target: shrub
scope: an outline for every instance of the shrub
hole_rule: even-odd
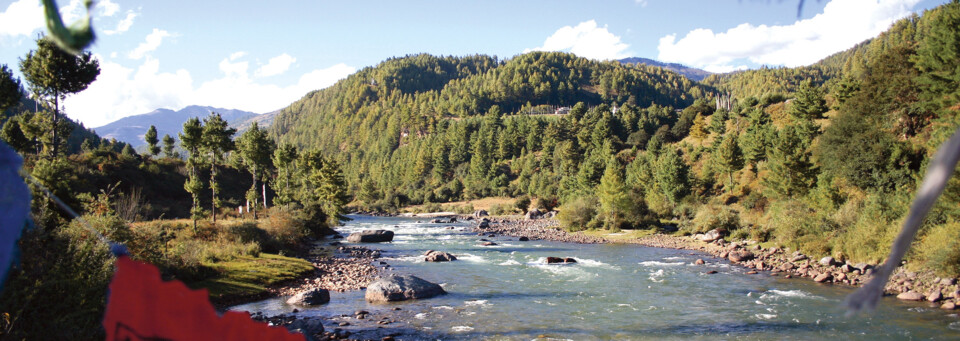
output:
[[[577,197],[561,206],[559,213],[557,217],[565,229],[572,232],[588,229],[588,223],[595,222],[594,225],[601,224],[595,219],[597,212],[598,200],[595,196]]]
[[[946,224],[935,225],[921,240],[917,249],[920,258],[926,267],[932,269],[942,276],[957,277],[960,273],[960,223],[951,222]]]
[[[472,204],[468,204],[466,205],[460,205],[456,207],[455,207],[454,211],[459,214],[470,214],[474,213],[475,210],[473,205]]]
[[[719,229],[729,231],[733,231],[740,228],[740,222],[739,213],[727,206],[709,205],[703,205],[698,208],[693,220],[688,221],[680,227],[693,233],[703,233],[715,229]]]
[[[263,230],[269,237],[269,239],[261,241],[261,246],[262,244],[267,252],[278,252],[283,249],[289,249],[299,243],[311,233],[302,220],[285,210],[279,209],[271,209],[267,218],[263,219],[259,222],[259,228]]]
[[[537,199],[536,208],[544,212],[548,212],[554,210],[558,205],[558,199],[554,196],[542,196]]]
[[[771,229],[771,235],[777,243],[805,253],[812,256],[825,256],[831,254],[833,248],[831,242],[832,238],[836,234],[837,226],[832,220],[827,219],[800,202],[795,200],[775,202],[767,213],[767,227]]]
[[[494,216],[505,215],[513,214],[514,213],[513,209],[514,208],[509,205],[505,204],[498,204],[492,206],[489,211],[489,214]]]
[[[517,198],[514,203],[515,207],[521,212],[527,212],[531,204],[531,200],[528,196],[524,195]]]

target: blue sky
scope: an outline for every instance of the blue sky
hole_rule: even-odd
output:
[[[506,1],[286,1],[143,1],[99,0],[92,11],[99,39],[90,51],[101,61],[101,77],[87,90],[66,99],[65,113],[93,128],[126,116],[162,108],[179,109],[188,105],[209,105],[264,113],[284,107],[312,90],[323,88],[361,68],[375,65],[386,58],[424,52],[439,55],[487,54],[507,58],[532,50],[559,50],[601,60],[636,56],[681,63],[717,72],[768,65],[804,66],[880,33],[896,19],[942,4],[946,0],[807,0],[798,19],[797,0],[621,0],[582,1],[560,0]],[[36,46],[32,40],[44,29],[39,0],[0,0],[0,63],[15,69],[19,59]],[[58,0],[63,14],[69,22],[82,15],[81,0]]]

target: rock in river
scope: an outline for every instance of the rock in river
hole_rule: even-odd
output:
[[[366,290],[365,298],[368,302],[377,303],[392,301],[399,301],[428,298],[447,293],[438,285],[411,275],[391,275],[380,279],[370,284]]]
[[[547,257],[546,259],[546,263],[549,264],[569,264],[576,263],[576,259],[568,257],[567,258],[557,257]]]
[[[425,261],[430,262],[439,262],[452,261],[457,259],[455,256],[449,253],[445,252],[432,250],[428,250],[424,255],[425,257]]]
[[[327,289],[316,288],[318,289],[309,290],[298,293],[287,300],[286,303],[291,305],[312,306],[328,303],[330,299],[329,293]]]
[[[350,234],[347,238],[347,241],[357,243],[367,243],[384,242],[388,242],[392,241],[394,234],[392,231],[386,230],[366,230],[364,231]]]
[[[728,259],[733,262],[741,262],[751,260],[756,256],[752,252],[746,251],[734,251],[728,253]]]
[[[912,291],[908,291],[897,295],[897,298],[902,300],[913,301],[920,301],[924,298],[922,294]]]

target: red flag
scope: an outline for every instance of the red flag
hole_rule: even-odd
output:
[[[108,341],[133,340],[274,340],[305,341],[303,334],[294,334],[281,327],[273,327],[252,320],[247,313],[229,311],[219,316],[208,299],[207,289],[191,290],[179,281],[163,281],[157,268],[150,264],[134,261],[125,256],[120,256],[116,262],[117,270],[110,286],[110,293],[103,323]]]

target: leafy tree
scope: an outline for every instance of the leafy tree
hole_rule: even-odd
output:
[[[154,125],[151,125],[147,132],[145,133],[144,138],[148,145],[148,151],[151,156],[156,156],[160,152],[160,148],[158,145],[159,141],[156,128]]]
[[[223,120],[220,114],[214,112],[204,119],[202,134],[201,150],[207,154],[210,165],[210,181],[212,217],[213,222],[216,222],[217,208],[221,206],[221,202],[217,195],[220,188],[217,179],[217,168],[219,164],[223,162],[224,153],[232,151],[237,147],[231,137],[236,133],[236,129],[229,127],[227,122]]]
[[[248,201],[253,202],[254,219],[257,219],[258,185],[258,181],[266,180],[266,174],[269,174],[272,163],[272,156],[276,147],[274,142],[267,137],[266,131],[259,128],[258,124],[254,122],[251,127],[240,136],[237,141],[237,148],[244,164],[248,169],[252,177],[252,186],[248,191],[246,196]],[[267,209],[266,194],[266,185],[264,182],[263,187],[263,207]]]
[[[199,196],[204,187],[203,181],[199,178],[199,168],[203,163],[203,158],[201,153],[201,149],[203,145],[203,126],[198,118],[190,118],[184,123],[182,131],[179,135],[182,147],[188,152],[187,167],[189,171],[187,180],[184,185],[184,189],[191,194],[192,198],[191,216],[194,230],[197,228],[197,220],[202,218],[203,210],[200,206],[200,201]]]
[[[162,140],[163,144],[163,152],[165,157],[170,158],[174,158],[178,157],[174,151],[175,147],[175,139],[171,136],[166,133]]]
[[[14,77],[12,72],[6,64],[0,65],[0,114],[2,114],[5,110],[14,106],[18,103],[22,96],[22,90],[20,80]]]
[[[62,50],[49,38],[43,37],[36,41],[38,48],[29,52],[20,62],[20,68],[30,86],[30,90],[39,97],[44,98],[53,103],[52,124],[49,130],[52,137],[52,154],[54,158],[58,153],[59,140],[58,127],[60,123],[59,114],[59,104],[67,95],[83,91],[96,79],[100,72],[98,60],[93,59],[89,52],[77,55],[72,54]]]

